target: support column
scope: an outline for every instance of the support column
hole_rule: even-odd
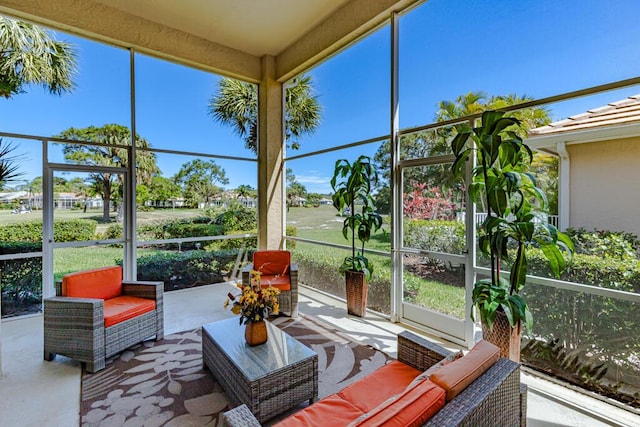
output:
[[[258,92],[258,225],[258,249],[280,249],[284,247],[283,194],[283,158],[284,154],[283,137],[283,85],[275,80],[275,57],[265,55],[262,59],[262,78]]]
[[[570,179],[570,159],[565,142],[557,142],[556,149],[559,155],[558,176],[558,181],[559,185],[558,192],[558,212],[559,216],[558,229],[561,231],[565,231],[571,225],[570,220],[570,190],[571,186]]]

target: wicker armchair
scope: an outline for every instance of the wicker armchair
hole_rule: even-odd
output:
[[[145,339],[155,336],[156,341],[164,338],[163,303],[163,282],[134,282],[122,281],[122,267],[106,267],[71,274],[64,276],[62,282],[56,283],[56,297],[44,299],[44,359],[51,361],[57,353],[85,363],[87,372],[97,372],[105,367],[105,359]]]
[[[250,271],[253,270],[261,272],[261,285],[264,287],[271,285],[281,290],[281,294],[277,297],[281,312],[292,317],[298,317],[298,268],[297,264],[291,262],[290,251],[272,250],[254,251],[253,258],[253,263],[246,266],[242,270],[242,281],[243,285],[249,285],[251,280]]]

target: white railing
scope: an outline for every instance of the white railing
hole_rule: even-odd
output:
[[[547,218],[547,222],[557,228],[559,223],[558,215],[548,215]],[[476,213],[475,216],[475,224],[479,224],[483,222],[486,218],[487,217],[487,213]]]

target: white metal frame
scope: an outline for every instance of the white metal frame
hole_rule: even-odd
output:
[[[127,239],[133,232],[129,215],[130,204],[129,185],[129,172],[127,168],[90,166],[70,164],[52,163],[47,162],[47,145],[46,141],[43,145],[43,275],[43,299],[54,295],[53,252],[56,248],[93,246],[103,244],[124,243],[123,261],[124,277],[133,277],[132,267],[127,260],[127,247],[135,245],[135,237]],[[53,175],[55,171],[86,173],[105,173],[122,174],[124,178],[123,207],[124,216],[123,225],[123,239],[111,239],[93,240],[81,242],[55,242],[53,224],[54,220],[53,191]]]

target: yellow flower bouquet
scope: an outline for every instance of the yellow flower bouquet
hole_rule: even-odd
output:
[[[240,325],[252,322],[257,322],[268,318],[270,314],[276,315],[279,314],[279,304],[276,297],[280,294],[280,290],[271,286],[265,288],[261,288],[260,281],[261,272],[253,270],[251,270],[251,281],[250,285],[237,285],[241,290],[240,295],[234,295],[230,292],[224,306],[226,308],[232,304],[231,310],[235,315],[240,315]]]

